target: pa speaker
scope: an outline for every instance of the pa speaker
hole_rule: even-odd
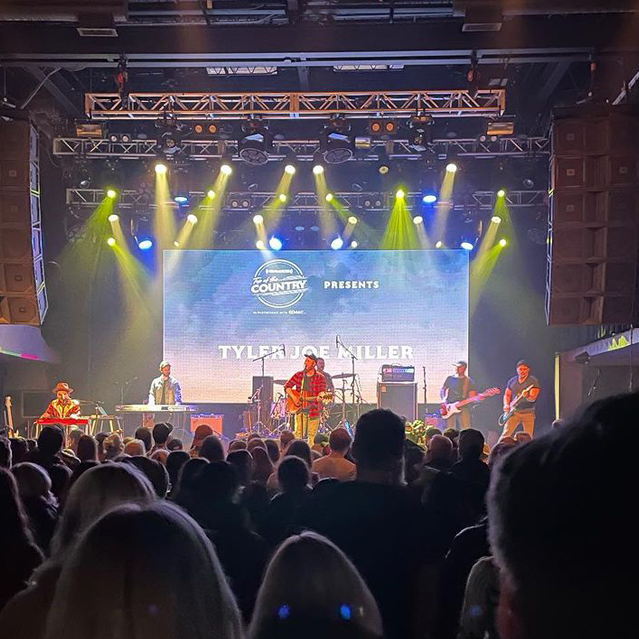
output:
[[[636,304],[639,261],[639,121],[636,116],[614,107],[596,111],[556,112],[552,133],[551,182],[551,207],[546,298],[547,323],[556,325],[633,323],[637,314]]]
[[[36,130],[25,122],[1,122],[0,127],[0,323],[40,325],[48,308],[43,262],[39,192],[38,143]]]

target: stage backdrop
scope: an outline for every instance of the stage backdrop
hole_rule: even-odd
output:
[[[302,368],[303,352],[310,351],[326,359],[326,371],[332,374],[351,371],[351,360],[343,348],[336,347],[336,335],[359,357],[355,364],[365,402],[375,403],[376,383],[381,365],[387,363],[414,365],[422,399],[422,369],[425,365],[429,402],[437,402],[442,379],[453,372],[453,363],[468,356],[468,254],[462,250],[439,250],[419,251],[289,251],[268,255],[255,251],[164,251],[164,356],[173,364],[173,373],[181,382],[185,402],[246,402],[251,393],[252,376],[261,374],[261,364],[251,360],[284,344],[286,351],[266,360],[265,373],[283,381]]]

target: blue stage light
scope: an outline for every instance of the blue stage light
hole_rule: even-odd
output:
[[[344,240],[340,237],[336,237],[331,243],[331,248],[334,250],[338,250],[342,248],[344,244]]]
[[[424,204],[433,204],[437,202],[437,195],[433,193],[426,193],[425,195],[424,193],[422,200]]]
[[[272,250],[278,251],[282,249],[283,244],[281,240],[275,236],[272,236],[269,241],[269,245]]]
[[[151,249],[153,246],[153,241],[149,238],[143,238],[145,239],[140,239],[138,242],[138,248],[141,250],[145,251]]]

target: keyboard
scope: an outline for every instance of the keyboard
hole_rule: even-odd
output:
[[[128,405],[118,405],[114,408],[116,413],[164,413],[168,412],[173,413],[194,413],[199,412],[200,409],[194,405],[183,404],[177,405],[157,405],[135,404],[130,404]]]
[[[76,426],[88,426],[89,422],[89,418],[43,418],[35,420],[38,425],[53,425]]]

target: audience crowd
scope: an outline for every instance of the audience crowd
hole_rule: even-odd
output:
[[[29,639],[570,639],[634,636],[633,600],[638,526],[632,523],[635,479],[632,457],[639,438],[628,417],[639,409],[639,395],[633,394],[596,402],[571,422],[556,423],[549,434],[535,438],[504,438],[488,454],[481,431],[428,431],[426,450],[406,440],[404,421],[389,410],[377,409],[360,416],[353,433],[341,427],[307,445],[285,430],[276,440],[253,434],[226,444],[207,426],[199,426],[188,451],[165,422],[137,430],[132,438],[105,432],[94,437],[72,430],[67,436],[56,426],[44,426],[36,441],[0,438],[0,638]]]

